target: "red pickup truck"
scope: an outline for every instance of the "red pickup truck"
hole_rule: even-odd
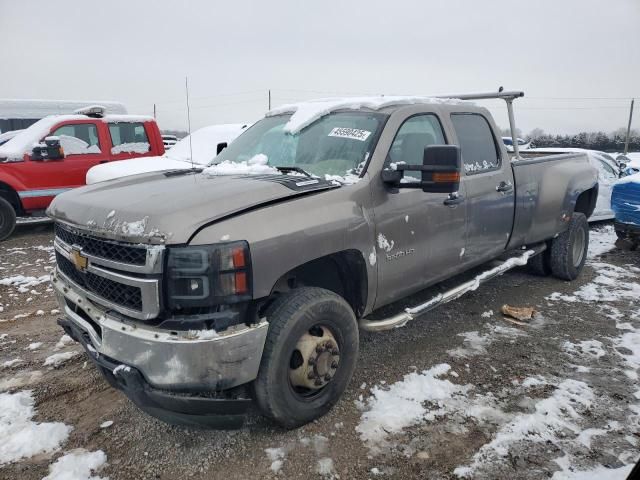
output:
[[[45,117],[21,132],[0,147],[0,241],[6,239],[13,231],[17,221],[26,223],[44,218],[44,211],[57,194],[85,184],[86,172],[92,167],[101,163],[147,156],[160,156],[165,152],[161,134],[153,117],[128,115],[103,115],[100,108],[86,108],[86,113],[71,115],[58,115]]]

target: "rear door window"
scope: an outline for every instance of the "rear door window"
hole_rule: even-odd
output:
[[[76,155],[97,154],[101,153],[97,128],[95,124],[87,123],[81,124],[72,124],[61,126],[54,131],[49,135],[59,137],[61,145],[66,155]]]
[[[121,123],[109,123],[109,131],[112,142],[111,154],[130,153],[147,153],[150,149],[149,141],[143,123],[133,123],[123,122]]]
[[[478,114],[464,113],[459,114],[452,114],[451,118],[460,146],[463,165],[467,175],[474,174],[497,169],[500,167],[500,154],[493,134],[489,124],[483,116]]]

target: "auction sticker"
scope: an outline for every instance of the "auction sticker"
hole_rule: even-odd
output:
[[[372,132],[365,130],[351,128],[341,127],[337,127],[332,129],[328,136],[332,137],[336,137],[352,139],[361,141],[365,141],[369,137]]]

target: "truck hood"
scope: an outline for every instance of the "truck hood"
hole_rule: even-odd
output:
[[[211,177],[203,174],[189,171],[157,172],[97,183],[63,193],[55,198],[46,212],[50,217],[102,237],[131,242],[160,244],[164,243],[183,244],[202,226],[228,216],[272,202],[337,187],[335,183],[319,180],[312,182],[305,178],[281,175],[229,175]]]

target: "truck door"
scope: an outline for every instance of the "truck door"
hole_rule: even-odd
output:
[[[377,228],[376,235],[376,256],[378,276],[378,294],[375,305],[379,306],[421,289],[449,275],[459,267],[464,249],[464,235],[465,207],[464,203],[446,205],[448,194],[425,193],[420,188],[400,188],[394,191],[381,184],[374,211]],[[447,144],[439,118],[434,114],[420,114],[408,118],[399,128],[389,151],[384,168],[392,167],[392,163],[422,164],[424,148],[429,145]],[[420,173],[406,172],[404,182],[419,181]]]
[[[36,161],[29,158],[24,162],[11,164],[12,168],[11,172],[27,189],[18,193],[26,209],[31,210],[46,208],[54,196],[68,189],[84,185],[87,170],[106,158],[102,152],[98,126],[94,120],[62,122],[53,128],[47,136],[58,136],[65,155],[64,159]],[[34,143],[45,139],[34,139]]]
[[[515,200],[512,171],[508,158],[501,158],[501,150],[498,146],[497,140],[487,119],[479,113],[451,113],[451,120],[460,146],[464,173],[466,216],[466,249],[465,256],[468,263],[476,263],[493,258],[505,249],[512,229]]]

